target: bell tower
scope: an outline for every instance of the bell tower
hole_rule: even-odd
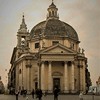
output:
[[[22,22],[19,29],[17,33],[17,49],[20,50],[18,51],[22,53],[28,50],[28,43],[29,33],[27,29],[27,25],[25,23],[25,19],[23,14],[22,18]]]
[[[51,18],[58,19],[59,19],[59,16],[57,12],[58,10],[59,9],[55,7],[57,6],[55,5],[53,0],[52,1],[52,2],[48,9],[46,10],[48,10],[47,19],[53,19]]]

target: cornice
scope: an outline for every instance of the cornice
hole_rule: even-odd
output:
[[[36,55],[26,55],[24,56],[19,58],[15,61],[15,65],[16,64],[22,61],[23,60],[32,60],[36,59],[35,56]]]

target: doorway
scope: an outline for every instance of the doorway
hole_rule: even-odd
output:
[[[53,78],[53,89],[56,88],[60,89],[60,78]]]
[[[38,89],[38,82],[35,82],[35,90]]]

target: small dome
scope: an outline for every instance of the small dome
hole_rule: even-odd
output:
[[[34,27],[33,28],[30,33],[31,34],[31,38],[35,37],[33,36],[39,36],[37,35],[42,34],[47,37],[55,36],[60,37],[67,37],[74,40],[78,41],[78,39],[79,41],[78,36],[75,30],[69,25],[68,24],[57,19],[51,19],[41,22]]]
[[[49,7],[49,8],[56,7],[56,6],[52,1],[52,3]]]

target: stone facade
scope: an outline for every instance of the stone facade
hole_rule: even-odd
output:
[[[80,40],[79,42],[78,36],[75,30],[69,25],[64,22],[60,21],[59,18],[57,11],[58,9],[52,1],[52,3],[48,9],[48,15],[46,20],[34,26],[30,33],[29,31],[28,33],[27,28],[25,22],[24,16],[23,15],[22,23],[19,30],[18,29],[17,37],[18,41],[17,42],[17,46],[14,48],[11,60],[11,68],[9,71],[9,75],[10,79],[9,80],[9,85],[11,89],[11,86],[14,90],[18,90],[20,91],[24,89],[28,91],[29,94],[33,89],[41,88],[44,91],[48,91],[48,93],[52,93],[54,88],[56,87],[60,89],[62,93],[77,93],[81,91],[86,91],[86,75],[87,63],[87,59],[85,56],[83,48],[82,51],[79,46]]]

